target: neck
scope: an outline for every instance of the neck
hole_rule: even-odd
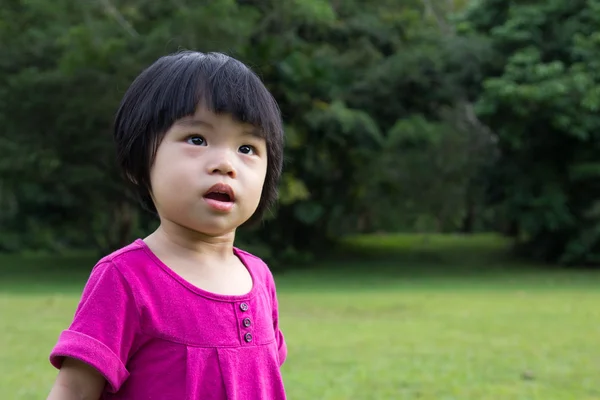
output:
[[[172,254],[179,254],[184,257],[198,260],[207,259],[220,259],[224,260],[231,257],[233,253],[233,246],[235,235],[235,231],[231,231],[219,236],[212,236],[188,229],[184,227],[167,222],[161,220],[161,224],[157,230],[144,239],[148,246]]]

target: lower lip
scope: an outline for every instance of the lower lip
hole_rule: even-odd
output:
[[[217,211],[226,212],[231,210],[234,204],[233,202],[225,202],[212,199],[208,198],[204,198],[204,199],[209,206],[213,209]]]

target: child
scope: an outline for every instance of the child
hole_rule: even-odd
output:
[[[241,225],[258,221],[276,198],[283,157],[283,129],[278,106],[258,77],[239,61],[219,53],[180,52],[159,59],[137,77],[125,94],[117,114],[114,131],[118,161],[127,180],[133,185],[143,205],[158,215],[161,224],[156,231],[101,259],[93,268],[70,327],[62,332],[50,356],[51,364],[60,370],[48,399],[82,399],[236,400],[286,399],[280,369],[288,350],[278,322],[278,306],[274,281],[269,269],[260,259],[233,246],[236,229]]]

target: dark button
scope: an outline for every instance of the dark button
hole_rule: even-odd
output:
[[[249,307],[247,303],[241,303],[240,305],[240,309],[243,311],[247,311]]]
[[[245,327],[249,327],[251,325],[251,321],[250,318],[246,318],[243,320],[243,324]]]
[[[252,341],[252,334],[250,333],[246,333],[244,336],[246,342],[248,342],[248,343]]]

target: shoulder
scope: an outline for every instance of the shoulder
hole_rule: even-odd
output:
[[[139,258],[138,249],[140,246],[135,242],[132,243],[109,254],[104,256],[97,261],[93,267],[88,281],[88,285],[95,282],[109,279],[110,280],[119,281],[126,285],[127,281],[128,270],[131,266],[136,265],[135,259]]]
[[[237,247],[234,247],[234,250],[237,255],[244,258],[246,262],[247,261],[262,264],[263,266],[268,268],[266,263],[259,257],[247,251]]]
[[[131,243],[104,256],[98,260],[92,269],[86,286],[96,286],[101,283],[108,287],[116,288],[120,287],[123,291],[131,293],[143,290],[146,280],[143,276],[151,274],[152,268],[147,268],[152,261],[145,249],[142,241],[138,239]]]
[[[274,285],[274,280],[272,272],[266,262],[259,257],[244,250],[235,247],[234,250],[236,254],[242,261],[251,271],[255,277],[262,280],[269,286]]]
[[[147,258],[147,254],[144,243],[139,239],[136,240],[127,245],[116,250],[106,255],[99,260],[97,264],[134,265],[141,260]]]
[[[141,239],[136,239],[135,241],[104,256],[96,263],[94,270],[99,269],[113,269],[121,274],[126,278],[137,275],[142,271],[146,271],[149,269],[146,267],[154,262],[144,243]]]

